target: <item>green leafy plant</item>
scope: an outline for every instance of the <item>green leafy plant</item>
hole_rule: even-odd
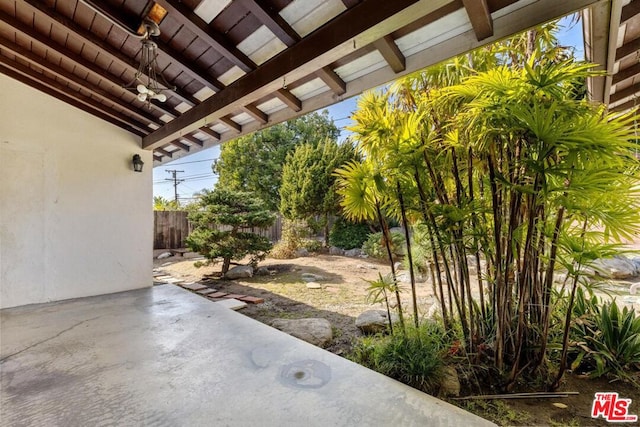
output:
[[[357,248],[361,248],[363,244],[367,239],[371,231],[367,223],[355,223],[339,218],[334,223],[330,231],[329,238],[329,244],[333,246],[347,250]]]
[[[585,371],[595,378],[608,374],[618,378],[632,379],[630,373],[640,361],[640,319],[633,310],[626,307],[620,308],[615,301],[603,303],[594,295],[587,295],[581,290],[577,293],[574,308],[574,321],[572,327],[572,336],[575,341],[574,348],[575,359],[572,364],[573,369]]]
[[[189,218],[194,228],[185,241],[188,247],[201,254],[211,262],[223,259],[222,274],[226,274],[228,270],[232,259],[239,260],[249,255],[251,264],[255,264],[264,258],[271,247],[271,243],[266,237],[250,232],[252,228],[262,228],[270,226],[274,221],[276,217],[266,209],[264,202],[251,193],[230,191],[221,189],[210,191],[205,191],[198,202],[198,208],[189,213]]]
[[[366,281],[370,285],[367,289],[368,292],[367,297],[368,302],[377,303],[384,302],[386,307],[389,329],[393,334],[393,324],[391,316],[390,306],[388,298],[390,294],[400,290],[397,282],[389,275],[383,276],[378,272],[378,280]]]
[[[391,335],[385,336],[364,337],[357,342],[350,357],[354,361],[423,391],[434,393],[437,389],[440,383],[444,361],[452,343],[452,339],[441,324],[436,322],[423,322],[418,329],[409,325],[404,332],[398,331]]]
[[[382,232],[369,234],[367,240],[362,245],[363,252],[370,257],[378,259],[384,259],[387,255]],[[390,243],[392,254],[396,260],[404,254],[404,236],[398,232],[390,232]]]

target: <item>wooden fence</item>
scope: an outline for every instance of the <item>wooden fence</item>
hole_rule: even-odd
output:
[[[185,239],[192,229],[191,225],[187,219],[187,212],[181,211],[154,211],[154,249],[176,249],[185,247]]]
[[[154,211],[154,249],[176,249],[185,247],[185,239],[192,230],[192,226],[187,218],[187,212],[181,211]],[[280,238],[282,233],[282,219],[279,215],[272,226],[265,229],[251,228],[244,230],[252,232],[268,238],[273,242],[277,242]]]

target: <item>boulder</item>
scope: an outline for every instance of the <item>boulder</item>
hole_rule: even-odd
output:
[[[305,248],[300,248],[295,251],[295,256],[298,257],[305,257],[309,256],[309,251]]]
[[[271,270],[270,270],[266,267],[262,266],[264,267],[259,267],[254,273],[255,275],[260,276],[267,276],[271,275]]]
[[[322,285],[320,283],[316,282],[307,282],[306,285],[307,288],[310,289],[322,289]]]
[[[635,262],[621,255],[617,255],[612,258],[603,258],[595,260],[587,271],[592,270],[592,272],[605,278],[620,280],[621,279],[626,279],[635,276],[637,273]]]
[[[340,256],[344,255],[344,250],[340,248],[333,246],[332,245],[329,249],[329,254],[332,255],[336,255]]]
[[[356,326],[365,334],[373,334],[383,332],[388,329],[388,319],[386,310],[367,310],[358,316],[355,322]],[[398,317],[395,313],[391,313],[391,318],[393,325],[399,321]]]
[[[160,254],[157,257],[158,260],[163,259],[165,259],[173,256],[174,255],[170,252],[164,252]]]
[[[344,255],[348,257],[358,257],[362,255],[362,250],[359,248],[355,248],[353,249],[352,249],[344,251]]]
[[[394,265],[394,269],[395,271],[399,271],[403,269],[403,264],[400,262],[395,262]]]
[[[317,282],[325,280],[324,276],[319,275],[311,273],[304,273],[301,275],[301,279],[305,282]]]
[[[253,276],[253,267],[248,265],[246,266],[236,266],[232,268],[225,274],[225,278],[231,280],[243,278],[249,278]]]
[[[304,319],[274,319],[271,323],[272,326],[288,334],[322,348],[330,343],[333,337],[331,324],[328,320],[321,318],[308,318]]]
[[[460,383],[459,378],[457,372],[455,368],[451,366],[445,366],[442,371],[442,379],[441,381],[439,395],[444,397],[449,396],[459,396],[460,392]]]

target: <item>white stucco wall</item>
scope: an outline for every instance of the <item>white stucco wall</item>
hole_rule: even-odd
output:
[[[0,74],[0,308],[109,293],[151,286],[152,252],[152,165],[151,152],[140,149],[140,138],[117,127]],[[144,173],[132,172],[131,157],[138,153],[145,163]]]

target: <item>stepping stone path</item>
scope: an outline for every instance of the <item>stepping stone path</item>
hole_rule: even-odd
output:
[[[247,306],[247,304],[260,304],[264,302],[263,298],[237,294],[231,294],[219,291],[217,289],[211,288],[202,283],[187,283],[181,280],[168,275],[160,270],[154,269],[153,274],[154,283],[159,284],[174,284],[202,296],[207,298],[212,301],[223,305],[234,310],[238,310]],[[204,281],[208,283],[213,281],[205,279]]]

